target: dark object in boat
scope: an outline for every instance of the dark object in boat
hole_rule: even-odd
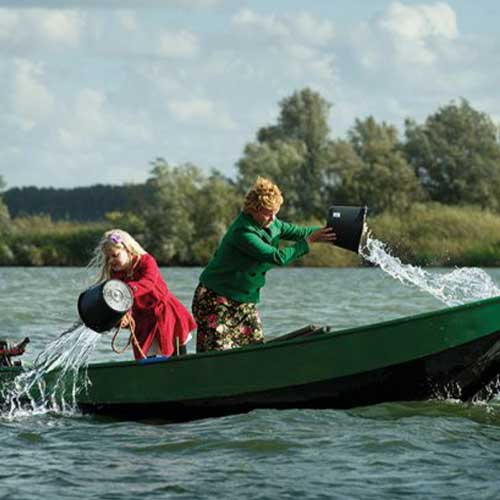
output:
[[[131,291],[125,283],[116,279],[112,279],[86,289],[79,297],[78,302],[78,310],[80,317],[85,325],[89,328],[99,333],[108,331],[117,325],[117,324],[125,314],[133,305],[133,296]]]
[[[10,367],[15,366],[20,366],[22,361],[17,361],[13,362],[11,358],[16,356],[20,356],[25,353],[26,346],[31,340],[27,337],[19,343],[14,345],[12,345],[9,341],[4,339],[0,339],[0,366]]]
[[[361,239],[366,230],[366,217],[367,207],[337,205],[333,205],[328,209],[327,220],[327,226],[332,227],[336,235],[335,245],[354,252],[359,253]]]

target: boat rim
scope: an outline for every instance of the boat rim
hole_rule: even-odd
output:
[[[194,358],[199,359],[208,357],[233,355],[237,353],[256,351],[264,349],[268,350],[281,348],[285,346],[323,341],[327,338],[333,336],[338,337],[356,334],[363,334],[378,329],[399,324],[403,324],[415,320],[425,319],[429,317],[444,316],[450,313],[457,311],[477,308],[487,304],[500,303],[500,296],[496,296],[489,298],[470,302],[463,304],[438,309],[392,319],[366,325],[362,325],[339,330],[331,330],[328,325],[318,325],[318,331],[312,335],[305,337],[300,337],[288,339],[281,341],[277,338],[270,342],[249,345],[221,351],[213,351],[198,353],[191,353],[181,356],[166,357],[150,363],[144,363],[142,366],[153,366],[158,364],[183,362]],[[88,364],[87,369],[102,369],[117,366],[125,367],[128,366],[141,366],[141,363],[134,360],[127,360],[123,361],[106,361]]]

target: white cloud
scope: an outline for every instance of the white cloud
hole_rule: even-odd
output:
[[[470,100],[473,106],[480,102],[483,96],[492,94],[491,82],[498,81],[499,70],[493,62],[498,55],[498,38],[487,34],[463,34],[458,30],[458,16],[448,3],[433,3],[393,2],[383,11],[349,29],[351,33],[343,52],[336,50],[336,60],[341,76],[336,91],[334,114],[341,111],[343,123],[352,126],[356,117],[363,118],[372,113],[375,118],[403,127],[404,118],[409,117],[422,120],[442,106],[462,96]],[[495,107],[486,106],[490,113]]]
[[[250,9],[244,8],[237,13],[232,19],[232,23],[236,26],[249,29],[260,32],[268,36],[287,43],[291,41],[317,46],[323,46],[328,44],[334,39],[335,31],[332,22],[315,16],[307,12],[300,12],[296,14],[288,14],[280,17],[273,15],[261,15],[256,13]]]
[[[30,13],[33,17],[33,23],[37,22],[40,29],[41,36],[50,42],[56,44],[64,44],[68,46],[77,46],[79,42],[81,33],[85,25],[85,18],[79,11],[60,11],[40,10]]]
[[[422,4],[418,5],[404,5],[398,2],[394,2],[372,27],[376,38],[384,40],[389,44],[393,57],[404,64],[429,65],[439,62],[446,54],[452,55],[448,45],[459,37],[456,15],[452,8],[447,3],[438,3],[431,5]],[[387,53],[381,54],[382,58],[387,57]]]
[[[194,9],[209,9],[222,4],[225,0],[140,0],[140,6],[138,0],[50,0],[50,4],[45,0],[0,0],[0,6],[15,8],[23,7],[24,8],[34,8],[42,6],[46,8],[61,9],[86,8],[88,9],[95,8],[111,9],[128,7],[133,8],[156,8],[160,7],[167,8],[176,8],[189,10]]]
[[[159,89],[162,95],[167,97],[174,96],[183,91],[184,87],[183,83],[177,78],[173,71],[168,71],[163,65],[157,64],[148,64],[140,68],[140,77],[145,79],[149,85],[153,85],[155,88]]]
[[[73,120],[82,134],[100,135],[108,131],[109,121],[105,115],[104,107],[106,98],[103,92],[93,89],[82,89],[76,97],[75,105],[72,111]]]
[[[227,113],[222,110],[212,101],[206,98],[191,98],[187,99],[173,99],[168,102],[167,106],[170,111],[176,118],[182,122],[188,122],[211,126],[224,129],[232,129],[236,126]]]
[[[199,99],[194,98],[189,100],[173,100],[168,103],[169,108],[178,119],[185,121],[196,120],[201,118],[205,119],[214,116],[214,107],[212,102],[206,99]]]
[[[62,122],[57,132],[57,139],[61,146],[69,150],[78,149],[82,150],[91,149],[96,143],[105,142],[119,142],[128,141],[133,144],[150,142],[153,136],[147,113],[127,111],[123,108],[116,108],[111,105],[103,92],[95,89],[85,88],[76,95],[73,101],[66,105],[67,119]]]
[[[497,63],[500,41],[494,26],[485,31],[467,23],[466,13],[477,12],[485,22],[485,13],[463,2],[425,0],[372,2],[357,13],[350,2],[304,2],[302,11],[294,12],[287,1],[273,3],[245,2],[250,7],[241,9],[243,3],[214,0],[145,0],[139,3],[127,0],[29,0],[32,5],[46,8],[15,8],[28,2],[0,0],[0,5],[9,4],[13,8],[0,8],[0,133],[9,149],[0,159],[0,169],[9,186],[27,183],[71,185],[146,179],[149,160],[160,154],[175,162],[192,161],[201,167],[216,166],[231,175],[246,142],[253,140],[258,128],[276,121],[280,101],[303,87],[310,87],[332,103],[331,122],[334,135],[341,135],[359,119],[371,114],[377,119],[400,125],[406,115],[420,120],[451,100],[463,96],[495,118],[500,116],[497,85],[500,74]],[[492,13],[497,7],[489,0]]]
[[[446,3],[437,3],[433,5],[405,5],[398,2],[394,2],[389,7],[384,17],[379,20],[379,27],[398,38],[418,41],[431,37],[441,37],[449,39],[453,39],[458,36],[458,32],[456,15],[452,8]]]
[[[319,46],[326,46],[334,40],[335,36],[335,30],[331,21],[324,19],[320,19],[307,12],[302,12],[291,17],[291,23],[294,30],[304,42]]]
[[[439,73],[446,70],[448,65],[460,63],[463,55],[459,53],[462,49],[456,14],[447,3],[405,5],[398,2],[392,2],[386,10],[369,21],[360,23],[351,33],[350,42],[354,52],[353,63],[359,62],[362,67],[374,75],[398,77],[404,80],[419,80],[426,70],[428,83]]]
[[[137,31],[139,29],[138,25],[137,16],[133,11],[127,10],[119,10],[116,15],[120,24],[126,31],[133,32]]]
[[[199,51],[200,46],[199,41],[197,36],[191,32],[184,30],[177,31],[163,31],[159,37],[159,52],[162,57],[183,58],[190,58],[196,56]]]
[[[82,33],[86,25],[86,17],[80,11],[44,9],[9,9],[0,7],[0,44],[12,49],[30,49],[38,46],[51,45],[55,47],[74,47],[78,45]]]
[[[263,15],[245,7],[232,17],[232,24],[239,32],[239,47],[243,46],[246,57],[244,61],[245,72],[255,83],[260,82],[272,93],[267,97],[271,98],[275,95],[277,100],[301,87],[308,86],[324,94],[327,99],[331,97],[336,78],[335,58],[333,54],[333,45],[335,41],[335,31],[333,22],[305,11],[292,14],[272,15]]]
[[[14,104],[15,112],[18,116],[21,127],[25,129],[31,129],[36,125],[37,121],[52,111],[54,104],[54,98],[43,82],[43,66],[24,59],[17,59],[15,62],[15,75]]]
[[[281,16],[271,15],[261,15],[245,7],[232,17],[232,23],[236,27],[244,30],[251,42],[261,49],[265,46],[266,57],[262,59],[262,53],[256,53],[253,73],[258,76],[260,69],[256,66],[267,65],[267,74],[263,78],[269,78],[269,71],[273,75],[272,67],[276,74],[280,71],[282,80],[288,77],[300,80],[308,80],[313,83],[323,82],[334,78],[333,58],[329,52],[324,50],[334,41],[335,30],[331,21],[322,19],[306,12],[300,12],[296,14],[285,14]],[[263,36],[268,38],[262,43]]]
[[[267,15],[260,15],[248,8],[244,8],[235,15],[232,19],[233,24],[243,27],[256,28],[270,36],[277,37],[289,37],[289,30],[284,23],[279,20],[273,15],[265,16]]]
[[[17,12],[9,10],[10,9],[0,8],[0,41],[6,40],[13,35],[18,24],[19,16]]]

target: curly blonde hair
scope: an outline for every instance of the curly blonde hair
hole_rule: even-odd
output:
[[[96,270],[96,275],[93,281],[96,283],[100,283],[109,279],[111,275],[111,271],[106,252],[109,250],[123,248],[132,256],[141,256],[147,253],[141,245],[126,231],[119,229],[112,229],[105,232],[93,252],[93,256],[87,267],[89,269]]]
[[[279,209],[283,202],[283,196],[278,186],[268,179],[259,176],[252,187],[247,193],[245,198],[243,211],[247,213],[253,210],[257,211],[263,208],[270,210],[274,210]]]

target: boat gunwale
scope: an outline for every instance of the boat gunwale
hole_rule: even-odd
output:
[[[498,303],[500,306],[500,296],[497,296],[489,298],[458,305],[415,314],[415,315],[401,317],[370,324],[338,330],[328,330],[328,325],[318,327],[318,332],[306,337],[302,337],[280,340],[276,338],[273,342],[258,344],[254,344],[221,351],[213,351],[198,353],[192,353],[181,356],[175,356],[146,363],[132,360],[122,361],[107,361],[89,364],[86,369],[105,369],[113,367],[150,366],[167,363],[176,363],[196,359],[211,357],[234,355],[239,353],[282,348],[286,346],[305,344],[328,340],[331,337],[339,337],[358,334],[360,335],[378,329],[419,320],[424,320],[431,317],[442,317],[463,310],[480,308],[484,305]]]

